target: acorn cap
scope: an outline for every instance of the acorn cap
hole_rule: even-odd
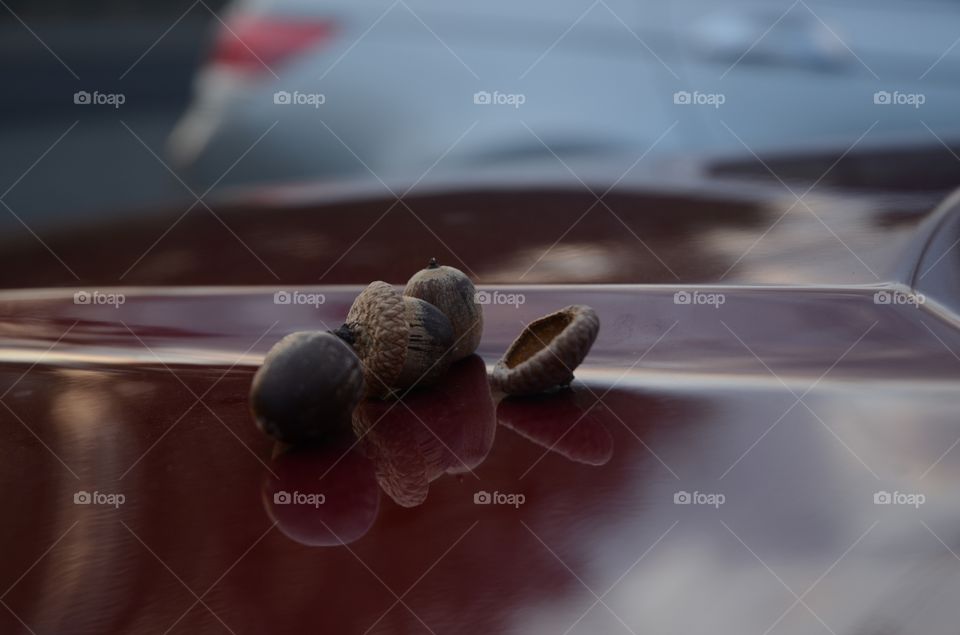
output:
[[[573,372],[590,350],[599,330],[599,320],[594,310],[586,305],[572,305],[553,313],[542,317],[527,325],[492,370],[491,379],[493,387],[507,394],[522,395],[539,393],[554,387],[568,385],[573,379]]]
[[[352,345],[361,360],[368,390],[371,394],[384,395],[388,393],[403,370],[409,334],[409,327],[406,317],[403,295],[390,284],[382,281],[374,281],[355,299],[345,321],[353,338]]]

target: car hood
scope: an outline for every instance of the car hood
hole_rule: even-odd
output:
[[[434,192],[421,198],[304,204],[289,192],[271,192],[221,215],[204,210],[182,219],[116,284],[116,264],[134,262],[146,239],[171,219],[134,221],[120,231],[79,233],[55,243],[54,253],[78,266],[78,286],[0,292],[0,416],[3,420],[2,496],[12,521],[0,527],[5,562],[2,631],[73,632],[303,632],[497,632],[744,631],[932,632],[952,622],[960,543],[956,401],[960,343],[952,299],[954,200],[928,215],[859,196],[835,196],[798,214],[797,226],[776,236],[794,201],[765,192],[619,193],[604,204],[574,189]],[[477,355],[456,364],[442,382],[393,402],[363,402],[348,430],[306,450],[276,446],[255,428],[246,401],[253,373],[269,347],[288,332],[338,327],[362,284],[377,276],[396,282],[437,254],[478,274],[486,327]],[[528,321],[569,304],[590,304],[601,318],[600,335],[569,390],[520,400],[491,392],[486,373]],[[26,269],[34,287],[63,275],[36,251]],[[787,285],[760,284],[778,262]],[[558,284],[515,284],[527,266],[530,280]],[[755,246],[738,259],[730,244]],[[612,284],[631,277],[657,284]],[[205,246],[216,229],[220,249]],[[270,284],[237,286],[260,276]]]
[[[710,629],[730,633],[769,628],[801,633],[820,620],[839,634],[881,626],[927,633],[953,613],[947,595],[960,587],[950,550],[959,547],[955,411],[960,339],[949,315],[922,302],[878,300],[878,293],[917,298],[904,286],[771,287],[662,285],[484,286],[486,330],[478,354],[456,365],[438,387],[413,392],[398,403],[362,403],[350,434],[302,451],[275,446],[254,427],[246,401],[252,374],[268,348],[288,331],[335,328],[361,287],[318,286],[278,305],[276,288],[101,289],[102,299],[76,302],[70,290],[4,292],[1,300],[4,501],[16,520],[2,527],[9,630],[21,620],[35,630],[125,632],[171,627],[189,632],[264,631],[401,632],[449,627],[461,632],[601,632]],[[594,306],[602,322],[600,335],[570,390],[538,398],[507,398],[490,392],[486,372],[527,321],[573,302]],[[916,586],[918,578],[938,591],[929,595]],[[894,611],[892,596],[907,603]]]

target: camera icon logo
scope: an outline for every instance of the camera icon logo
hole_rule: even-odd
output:
[[[874,500],[874,504],[881,505],[888,505],[892,503],[892,497],[890,493],[886,491],[879,491],[874,494],[873,498]]]
[[[880,305],[891,304],[892,296],[888,291],[877,291],[874,295],[874,303]]]
[[[92,503],[92,497],[90,493],[86,491],[81,491],[75,492],[73,498],[74,504],[83,505],[88,505]]]
[[[673,501],[674,499],[674,504],[685,505],[691,504],[692,500],[691,494],[686,491],[679,491],[674,494]]]
[[[91,94],[87,91],[80,90],[76,92],[73,98],[75,104],[82,105],[92,104],[92,98]]]
[[[882,105],[891,104],[892,102],[892,96],[890,92],[886,91],[878,91],[874,93],[873,98],[874,104]]]
[[[475,304],[486,305],[491,304],[491,294],[487,291],[478,291],[475,293],[474,300]]]
[[[681,305],[686,305],[691,304],[691,293],[684,291],[679,291],[674,294],[674,304]]]
[[[274,304],[281,305],[287,305],[291,304],[291,295],[289,292],[280,290],[274,293]]]
[[[74,293],[73,300],[75,304],[86,305],[91,303],[91,293],[84,291],[78,291]]]
[[[686,105],[692,103],[692,94],[688,91],[678,91],[673,94],[673,103],[680,105]]]
[[[274,492],[273,499],[274,504],[281,505],[286,505],[291,503],[291,496],[289,492],[283,491]]]
[[[492,497],[490,493],[485,491],[479,491],[474,494],[473,498],[474,504],[480,504],[484,505],[492,503]]]
[[[286,91],[278,91],[274,93],[273,100],[274,104],[283,105],[292,104],[292,96],[290,92]]]
[[[474,104],[481,105],[486,105],[492,103],[492,96],[490,92],[486,91],[479,91],[473,94],[473,98]]]

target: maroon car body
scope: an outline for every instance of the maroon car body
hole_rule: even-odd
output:
[[[0,633],[654,633],[955,633],[960,540],[958,393],[960,338],[954,313],[960,212],[954,199],[934,210],[930,193],[832,187],[799,201],[781,186],[707,179],[681,185],[629,180],[598,201],[610,180],[585,177],[597,196],[575,181],[528,177],[520,185],[501,178],[435,186],[399,201],[372,188],[280,188],[242,194],[213,206],[45,237],[44,245],[24,241],[4,252],[0,283],[21,288],[0,293],[0,490],[6,518],[0,527]],[[246,400],[252,373],[270,346],[292,330],[336,328],[359,289],[374,278],[400,284],[432,255],[469,273],[490,296],[479,357],[460,362],[441,385],[411,393],[398,403],[362,405],[351,432],[310,450],[275,447],[252,423]],[[601,331],[571,390],[533,400],[490,394],[485,373],[527,321],[574,302],[595,307]],[[277,303],[278,291],[308,299]]]

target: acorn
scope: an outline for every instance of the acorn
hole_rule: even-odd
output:
[[[256,424],[266,434],[285,443],[300,443],[320,440],[333,431],[347,427],[354,409],[364,394],[364,380],[360,361],[351,348],[332,334],[323,332],[295,332],[283,338],[268,352],[261,367],[255,373],[250,392],[250,405]]]
[[[526,395],[539,393],[555,387],[569,385],[574,377],[573,372],[587,355],[599,331],[599,320],[594,310],[586,305],[572,305],[534,321],[525,328],[494,367],[491,376],[491,383],[494,388],[511,395]]]
[[[421,299],[437,307],[449,320],[452,325],[455,343],[452,353],[453,362],[473,353],[479,345],[483,330],[483,319],[482,306],[476,300],[476,288],[468,276],[454,267],[441,266],[434,257],[425,269],[420,270],[410,278],[403,292],[405,296]]]
[[[387,397],[394,391],[432,383],[442,376],[451,362],[450,352],[454,341],[452,326],[446,316],[433,305],[417,298],[404,296],[390,284],[380,281],[372,282],[356,299],[348,312],[345,324],[333,333],[352,346],[361,360],[367,388],[367,396],[379,398]]]

